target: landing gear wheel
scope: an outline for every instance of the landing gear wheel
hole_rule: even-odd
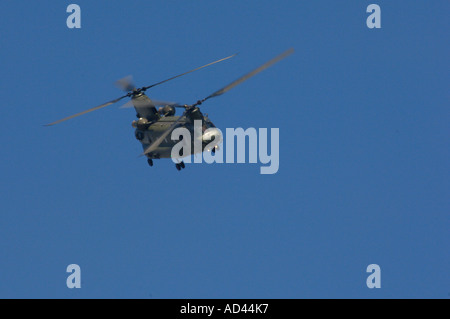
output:
[[[151,166],[152,168],[153,164],[153,160],[151,159],[147,159],[147,161],[150,167]]]
[[[185,165],[183,161],[181,162],[176,164],[176,167],[179,172],[180,170],[185,168]]]

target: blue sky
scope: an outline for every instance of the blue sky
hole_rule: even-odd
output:
[[[71,30],[66,27],[66,8],[72,1],[3,1],[0,25],[1,148],[0,219],[0,298],[449,298],[449,282],[449,89],[448,1],[75,1],[81,7],[82,29]],[[42,125],[123,95],[112,83],[122,77],[132,73],[138,86],[149,85],[208,62],[239,52],[234,58],[149,90],[149,97],[191,104],[292,46],[296,53],[222,96],[209,101],[202,108],[219,128],[280,128],[280,169],[276,175],[259,175],[260,164],[192,164],[179,173],[170,160],[155,161],[155,167],[148,167],[130,124],[135,118],[134,110],[113,106],[52,127]],[[373,2],[381,6],[382,29],[368,29],[366,7]],[[381,289],[366,288],[366,266],[377,263],[381,268]],[[67,265],[80,264],[82,289],[66,288]]]

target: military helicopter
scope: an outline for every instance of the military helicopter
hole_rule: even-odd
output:
[[[153,166],[153,159],[172,158],[172,148],[179,142],[168,139],[169,134],[179,127],[187,128],[193,137],[195,136],[194,129],[194,121],[200,120],[202,125],[201,146],[201,150],[197,150],[197,153],[208,151],[214,152],[222,140],[220,130],[216,128],[207,115],[201,112],[199,106],[211,98],[219,96],[253,76],[262,71],[293,53],[294,50],[291,48],[227,85],[193,104],[187,104],[181,105],[177,103],[163,102],[152,100],[144,93],[151,88],[187,74],[234,57],[236,54],[229,56],[148,86],[136,88],[132,81],[131,75],[116,82],[116,85],[128,93],[118,98],[95,107],[45,125],[46,126],[51,126],[62,122],[111,105],[116,103],[127,97],[132,99],[122,107],[134,107],[136,111],[137,120],[133,121],[132,125],[135,129],[135,137],[142,145],[144,151],[141,155],[147,156],[148,165]],[[184,157],[195,154],[195,147],[191,147],[191,154],[177,154],[175,159],[179,162],[175,165],[178,171],[185,168],[184,162],[178,160]],[[176,108],[184,108],[184,113],[180,116],[175,116]],[[194,146],[195,141],[192,138],[190,146]],[[161,106],[157,111],[156,106]]]

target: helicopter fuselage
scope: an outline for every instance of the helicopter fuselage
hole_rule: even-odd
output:
[[[177,128],[184,128],[188,130],[190,141],[183,141],[183,143],[190,143],[190,147],[184,147],[181,153],[173,154],[171,149],[185,137],[183,136],[174,136],[175,140],[169,134],[155,150],[145,155],[150,159],[169,158],[181,158],[206,151],[214,151],[214,147],[218,145],[222,140],[221,132],[214,125],[207,116],[202,113],[199,108],[195,108],[187,117],[178,123]],[[137,113],[138,120],[133,121],[132,125],[135,129],[135,137],[141,143],[144,151],[157,139],[173,125],[181,117],[175,115],[175,107],[164,107],[157,110],[150,99],[145,94],[142,94],[132,99],[134,105]],[[195,124],[201,124],[201,132],[195,132]]]

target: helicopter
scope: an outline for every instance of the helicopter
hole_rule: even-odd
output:
[[[135,137],[142,145],[144,151],[141,155],[146,157],[149,166],[153,166],[155,159],[173,158],[172,149],[177,142],[167,137],[178,127],[183,127],[191,132],[191,147],[186,149],[193,150],[190,154],[186,153],[184,148],[174,157],[177,161],[176,167],[178,171],[185,168],[185,162],[178,160],[184,157],[207,151],[214,153],[222,139],[221,131],[216,127],[206,114],[202,113],[199,106],[209,99],[219,96],[288,56],[295,51],[291,48],[261,65],[257,68],[195,103],[181,105],[176,103],[152,100],[144,93],[149,89],[190,73],[234,57],[236,54],[224,58],[207,64],[151,85],[138,88],[134,85],[131,76],[116,81],[116,86],[128,93],[121,97],[92,108],[45,125],[51,126],[85,114],[114,104],[125,98],[132,98],[122,108],[135,107],[137,120],[132,121],[132,126],[135,130]],[[194,131],[194,123],[201,123],[202,133],[198,137]],[[180,116],[176,116],[176,108],[182,108],[185,112]],[[200,139],[197,143],[201,142],[201,149],[194,147],[195,138]]]

